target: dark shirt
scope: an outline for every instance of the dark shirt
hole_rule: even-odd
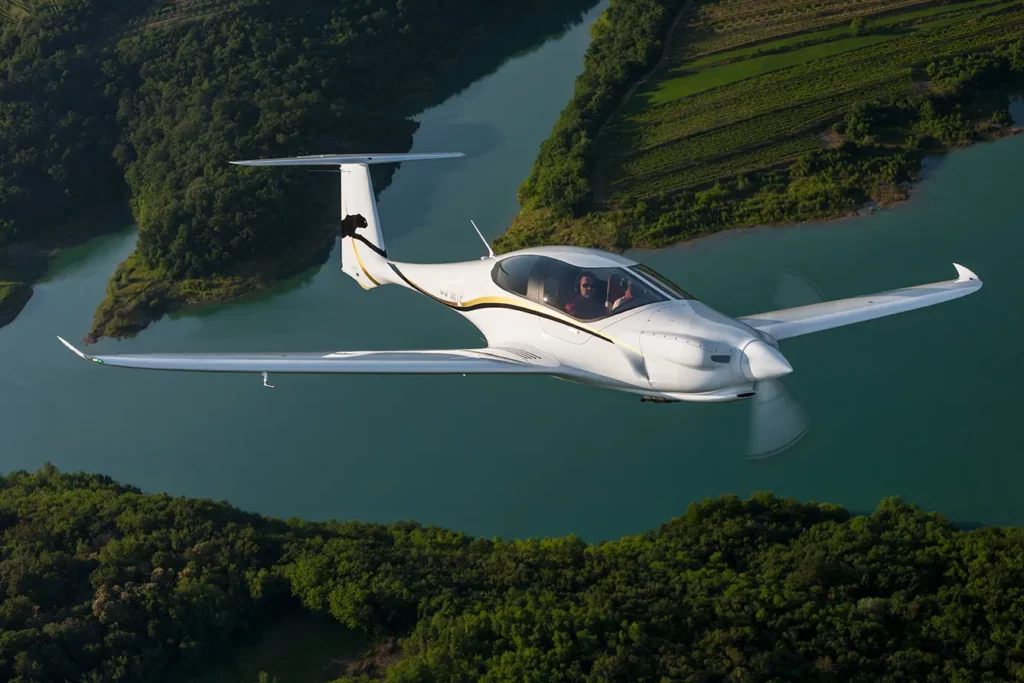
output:
[[[575,317],[582,319],[593,319],[604,315],[605,311],[604,303],[595,298],[590,298],[577,294],[565,307],[565,311]]]

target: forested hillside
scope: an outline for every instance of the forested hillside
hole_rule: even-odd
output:
[[[0,1],[0,246],[29,241],[45,245],[74,240],[76,236],[54,234],[65,226],[70,216],[83,210],[124,198],[126,189],[111,154],[117,141],[116,102],[110,83],[112,28],[125,21],[127,12],[112,2],[104,20],[96,10],[97,0],[74,3],[48,3],[29,0],[19,3]]]
[[[114,93],[109,86],[109,45],[112,27],[124,21],[133,10],[114,6],[106,21],[99,21],[89,2],[73,3],[0,0],[0,327],[12,321],[32,294],[26,282],[39,275],[41,256],[58,245],[79,243],[88,237],[95,224],[83,219],[73,226],[68,221],[71,216],[86,216],[92,210],[125,200],[125,184],[111,153],[118,139]]]
[[[416,125],[409,117],[496,67],[505,56],[537,43],[578,18],[595,0],[470,2],[466,0],[347,0],[340,2],[252,0],[130,3],[107,0],[5,2],[0,3],[0,192],[0,246],[51,246],[75,240],[66,226],[85,208],[119,202],[127,195],[140,229],[138,249],[112,276],[107,298],[98,311],[93,336],[121,335],[138,330],[173,304],[241,295],[323,260],[335,229],[336,179],[300,171],[256,171],[229,166],[230,159],[332,152],[409,150]],[[5,279],[4,254],[0,252],[0,279]]]
[[[400,638],[401,657],[374,675],[390,681],[475,680],[746,681],[769,680],[840,681],[1017,680],[1024,674],[1024,530],[992,528],[961,531],[944,519],[892,498],[868,516],[853,516],[838,506],[799,503],[760,493],[746,502],[730,496],[691,505],[685,515],[645,534],[592,546],[575,537],[514,541],[474,539],[457,532],[414,524],[312,523],[266,519],[219,503],[146,494],[97,475],[62,475],[49,465],[37,474],[14,473],[0,479],[0,679],[12,681],[160,681],[204,669],[225,653],[226,645],[297,609],[318,612],[382,639]]]

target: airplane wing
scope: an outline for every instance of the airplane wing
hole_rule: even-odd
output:
[[[954,264],[958,277],[954,280],[894,290],[871,295],[832,301],[738,318],[743,322],[778,339],[785,339],[869,320],[929,306],[971,294],[982,287],[982,281],[970,270],[958,264]]]
[[[62,343],[80,357],[101,365],[141,369],[209,372],[399,374],[526,374],[569,375],[572,371],[553,358],[530,349],[502,347],[466,350],[360,351],[341,352],[259,353],[245,353],[102,355],[87,355],[59,336]]]

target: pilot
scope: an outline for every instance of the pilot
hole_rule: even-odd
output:
[[[615,300],[612,306],[612,311],[614,311],[625,305],[629,304],[633,300],[635,292],[633,288],[634,284],[632,280],[626,277],[625,282],[625,292],[623,296]]]
[[[599,299],[596,294],[597,277],[588,272],[584,272],[578,279],[577,289],[578,293],[565,307],[565,311],[576,318],[585,319],[595,319],[605,314],[604,302]]]

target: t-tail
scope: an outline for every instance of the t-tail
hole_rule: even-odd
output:
[[[318,155],[271,159],[236,161],[230,163],[251,166],[338,166],[340,179],[340,247],[342,270],[365,289],[371,289],[382,284],[397,283],[396,275],[388,265],[388,256],[380,224],[369,168],[371,164],[456,158],[463,157],[462,153],[408,153],[404,154],[342,155]]]

